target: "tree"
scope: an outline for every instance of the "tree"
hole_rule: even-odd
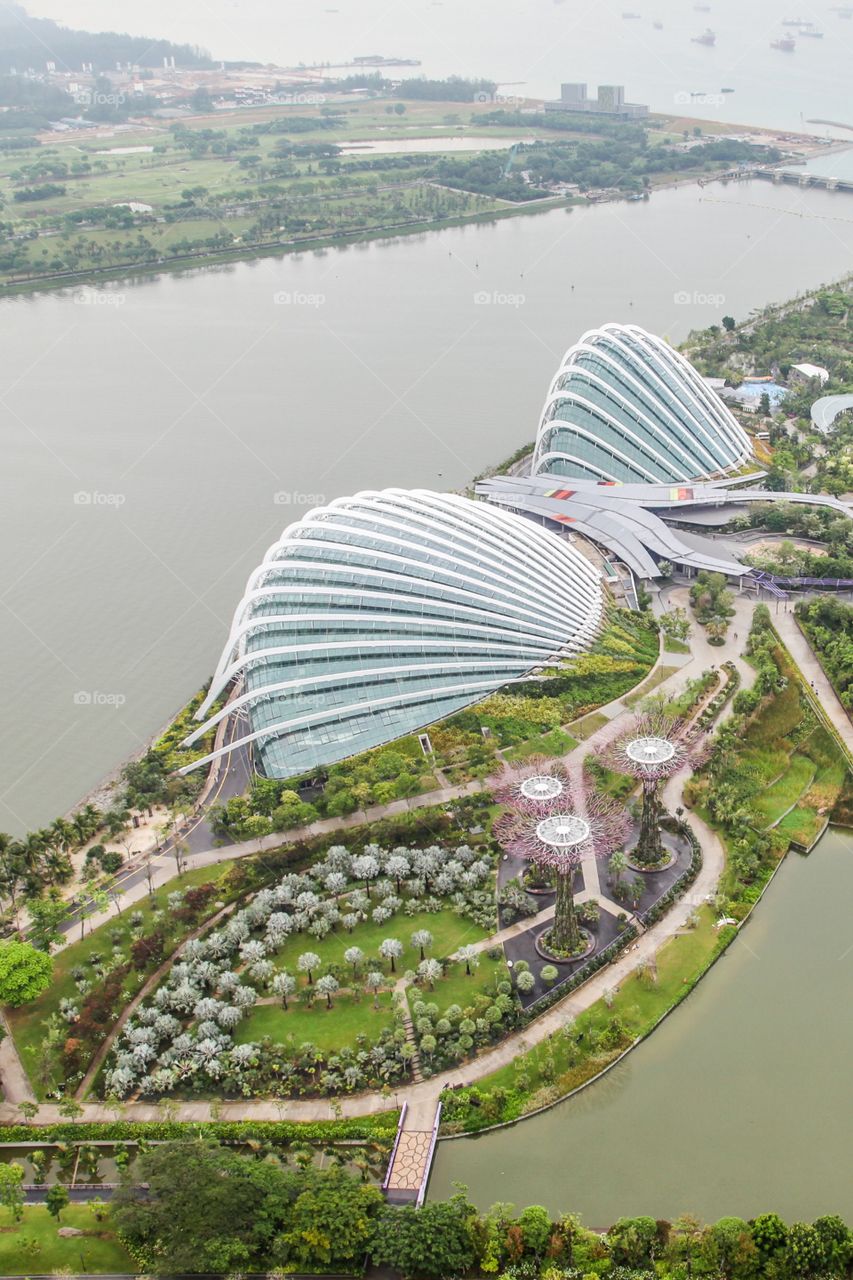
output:
[[[548,1244],[551,1232],[551,1221],[550,1216],[545,1208],[534,1204],[523,1209],[518,1218],[518,1225],[521,1231],[525,1250],[539,1257],[543,1255]]]
[[[307,975],[308,985],[313,985],[313,972],[318,968],[321,963],[320,956],[312,952],[301,953],[297,960],[297,966],[299,970]]]
[[[736,323],[735,318],[729,315],[722,316],[722,324],[727,333],[731,333],[736,327]]]
[[[30,1100],[25,1100],[18,1104],[17,1108],[26,1123],[30,1123],[35,1120],[39,1112],[40,1108],[37,1102]]]
[[[374,997],[374,1009],[379,1009],[379,993],[385,982],[385,975],[378,971],[371,971],[366,976],[365,983],[367,990],[372,992]]]
[[[787,1274],[802,1280],[818,1275],[824,1270],[826,1262],[824,1246],[820,1235],[814,1227],[804,1223],[793,1223],[789,1229],[783,1257]]]
[[[354,979],[358,976],[358,970],[366,958],[362,949],[356,946],[345,949],[344,956],[344,961],[352,967]]]
[[[480,959],[478,948],[476,946],[468,944],[460,947],[457,953],[457,958],[460,962],[464,962],[466,967],[465,971],[467,976],[471,976],[472,972],[472,968],[476,969],[479,965]]]
[[[609,859],[608,868],[613,881],[614,885],[619,886],[624,873],[628,867],[628,860],[623,850],[616,850]]]
[[[433,1278],[463,1275],[473,1268],[479,1256],[475,1234],[478,1225],[476,1211],[463,1195],[457,1194],[446,1202],[428,1203],[419,1210],[410,1205],[400,1208],[387,1206],[381,1211],[374,1228],[372,1259],[375,1266],[386,1266],[410,1276]]]
[[[419,950],[421,962],[425,959],[425,953],[433,944],[433,936],[427,929],[422,929],[414,932],[411,936],[411,942],[412,946]]]
[[[70,1200],[69,1193],[65,1185],[58,1183],[50,1185],[45,1198],[45,1203],[49,1213],[56,1218],[58,1223],[61,1219],[61,1213],[67,1206]]]
[[[379,955],[390,962],[390,968],[392,973],[396,972],[395,963],[396,959],[402,957],[404,949],[402,944],[398,939],[392,938],[388,938],[383,940],[379,947]]]
[[[332,996],[336,994],[339,989],[339,984],[336,978],[331,975],[324,975],[317,980],[316,989],[317,994],[325,997],[327,1001],[327,1008],[332,1009]]]
[[[293,976],[285,972],[282,972],[275,975],[272,981],[272,989],[275,995],[279,996],[282,1000],[282,1004],[285,1011],[288,1009],[288,997],[292,995],[296,989],[296,981]]]
[[[61,1116],[75,1123],[83,1114],[84,1110],[81,1104],[74,1097],[65,1097],[59,1102],[58,1109]]]
[[[25,1198],[23,1186],[24,1170],[22,1166],[16,1163],[0,1164],[0,1205],[8,1209],[13,1220],[19,1222],[23,1215],[23,1207]]]
[[[277,1237],[274,1248],[275,1256],[290,1269],[330,1270],[347,1273],[360,1271],[371,1237],[373,1220],[382,1207],[383,1197],[378,1189],[354,1178],[339,1168],[332,1168],[318,1176],[312,1171],[306,1176],[310,1184],[297,1198],[288,1216],[287,1229]]]
[[[28,900],[26,905],[30,920],[27,939],[39,950],[49,954],[52,947],[61,941],[63,936],[59,926],[69,918],[69,906],[54,887],[43,897]]]
[[[53,967],[49,957],[31,945],[17,940],[11,940],[0,944],[0,1004],[18,1007],[37,998],[50,984]]]
[[[767,1213],[758,1216],[750,1223],[752,1238],[759,1252],[762,1264],[765,1264],[784,1250],[788,1235],[788,1228],[778,1214],[772,1213]]]
[[[607,1234],[613,1260],[619,1265],[636,1268],[645,1268],[651,1264],[657,1235],[657,1225],[655,1219],[644,1215],[632,1218],[620,1218],[610,1229]]]
[[[157,1272],[224,1272],[248,1269],[248,1264],[268,1258],[277,1235],[284,1229],[292,1206],[305,1184],[306,1175],[299,1170],[285,1170],[274,1164],[239,1155],[236,1151],[198,1141],[161,1144],[142,1155],[132,1177],[125,1171],[113,1201],[112,1217],[116,1230],[127,1240],[135,1257]]]
[[[420,978],[428,983],[431,990],[434,990],[435,984],[441,977],[443,972],[441,963],[431,957],[421,961],[418,967],[417,973]]]

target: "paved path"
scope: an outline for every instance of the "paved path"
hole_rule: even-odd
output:
[[[780,607],[772,616],[773,623],[807,682],[813,686],[820,704],[848,751],[853,754],[853,724],[823,670],[808,641],[800,629],[793,611],[793,605]]]

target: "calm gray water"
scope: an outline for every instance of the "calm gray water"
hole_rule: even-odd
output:
[[[622,1064],[574,1099],[510,1129],[479,1138],[440,1143],[429,1195],[438,1199],[451,1193],[454,1180],[468,1184],[473,1201],[484,1207],[497,1200],[580,1212],[588,1226],[606,1227],[620,1214],[645,1213],[670,1218],[689,1210],[708,1222],[728,1213],[746,1217],[772,1209],[791,1220],[809,1220],[822,1213],[853,1214],[853,1116],[848,1065],[853,1051],[853,1023],[848,1016],[853,964],[853,933],[848,906],[853,894],[853,835],[830,831],[808,859],[791,854],[743,934],[679,1010]]]
[[[456,488],[533,437],[544,393],[564,350],[587,328],[609,320],[632,320],[679,341],[691,329],[836,278],[849,268],[853,241],[853,199],[844,195],[755,184],[659,192],[649,202],[574,209],[414,237],[110,287],[99,293],[48,294],[0,302],[0,430],[4,464],[0,473],[0,664],[5,732],[0,737],[0,830],[18,831],[62,812],[153,733],[211,672],[246,577],[283,527],[314,502],[363,488],[393,485]]]
[[[625,83],[628,99],[648,103],[656,110],[737,123],[801,129],[810,117],[853,123],[849,90],[853,20],[843,20],[828,4],[782,6],[778,0],[713,0],[710,12],[699,12],[685,0],[600,0],[584,6],[568,0],[377,0],[335,0],[328,5],[309,0],[147,0],[143,8],[129,0],[30,0],[30,12],[100,29],[124,29],[207,45],[218,58],[273,59],[284,65],[346,60],[371,53],[421,59],[421,68],[392,68],[389,75],[479,75],[501,82],[501,93],[556,98],[560,82]],[[780,26],[783,18],[804,16],[825,32],[824,39],[800,39],[793,54],[771,49],[771,42],[792,29]],[[704,47],[692,40],[709,26],[717,33],[716,47]],[[639,20],[622,20],[625,10],[640,13]],[[685,106],[691,92],[704,96]],[[736,91],[719,97],[722,86]]]

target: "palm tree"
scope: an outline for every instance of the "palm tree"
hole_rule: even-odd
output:
[[[472,969],[472,965],[475,969],[479,964],[479,952],[476,946],[472,945],[464,945],[457,951],[457,960],[464,961],[466,968],[466,975],[471,977]]]
[[[425,959],[425,952],[433,943],[433,936],[428,930],[422,929],[414,932],[411,936],[411,940],[412,946],[419,949],[421,962]]]
[[[317,993],[326,997],[328,1010],[332,1008],[332,997],[339,989],[339,984],[336,978],[331,975],[324,975],[317,980],[316,987]]]

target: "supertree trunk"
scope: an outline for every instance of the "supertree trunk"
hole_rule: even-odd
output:
[[[660,824],[661,806],[657,780],[647,780],[643,786],[643,797],[640,833],[637,845],[634,851],[634,860],[644,865],[653,865],[663,860],[663,853]]]
[[[554,921],[549,941],[556,950],[573,953],[581,949],[582,939],[575,911],[571,871],[558,873]]]

